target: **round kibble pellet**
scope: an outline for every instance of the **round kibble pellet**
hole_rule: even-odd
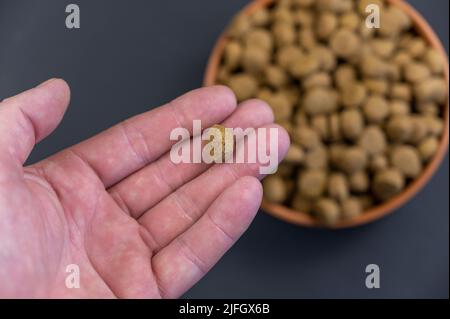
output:
[[[327,181],[327,177],[326,173],[322,170],[306,170],[299,175],[298,182],[298,188],[301,195],[307,198],[311,199],[320,197],[324,192],[326,188]]]
[[[332,225],[336,223],[339,219],[340,215],[340,210],[339,206],[336,201],[327,198],[323,198],[323,199],[318,200],[313,209],[315,214],[321,222],[328,225]]]
[[[269,201],[276,203],[281,203],[285,201],[287,197],[287,192],[286,185],[283,180],[283,179],[277,176],[273,175],[268,177],[263,181],[263,185],[264,195]]]
[[[387,200],[400,193],[403,189],[405,185],[405,180],[403,174],[397,169],[391,168],[379,172],[375,175],[373,183],[373,191],[375,195],[378,199],[383,200]]]

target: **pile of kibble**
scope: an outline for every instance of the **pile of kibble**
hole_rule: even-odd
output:
[[[322,223],[333,224],[341,220],[354,218],[364,211],[397,195],[413,180],[419,176],[427,163],[437,151],[444,126],[442,110],[447,100],[448,89],[444,76],[446,66],[444,58],[413,30],[412,21],[402,10],[382,0],[278,0],[270,7],[259,9],[251,15],[238,15],[228,29],[228,38],[217,77],[217,82],[229,86],[240,101],[255,97],[266,101],[273,109],[276,121],[289,132],[292,144],[277,173],[266,178],[264,182],[264,193],[267,200],[285,205],[316,217]],[[379,29],[366,26],[366,6],[376,4],[381,10]]]

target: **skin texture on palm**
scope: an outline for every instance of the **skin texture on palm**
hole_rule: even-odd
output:
[[[0,103],[0,297],[103,298],[177,298],[197,282],[220,258],[248,227],[260,205],[262,192],[259,180],[258,164],[173,164],[167,154],[174,142],[169,140],[169,133],[175,127],[192,128],[192,120],[200,119],[204,128],[220,122],[229,127],[273,127],[273,115],[269,107],[260,101],[252,100],[237,106],[235,98],[229,89],[219,86],[195,90],[161,107],[129,119],[94,137],[30,166],[23,166],[34,145],[50,134],[60,122],[70,100],[70,89],[63,80],[54,79]],[[66,268],[68,264],[77,264],[80,268],[80,289],[69,289],[65,286]],[[279,134],[279,158],[283,157],[290,143],[287,135],[280,127]]]

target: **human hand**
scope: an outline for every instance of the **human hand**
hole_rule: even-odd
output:
[[[176,127],[192,128],[192,121],[199,118],[206,127],[221,122],[228,127],[274,127],[271,109],[262,102],[254,100],[248,101],[237,107],[234,96],[229,89],[220,86],[195,90],[161,107],[129,119],[96,136],[33,165],[23,166],[35,144],[50,134],[60,122],[69,102],[70,92],[68,85],[62,80],[54,79],[0,103],[0,297],[101,298],[174,298],[181,295],[201,278],[220,258],[248,227],[259,207],[262,194],[258,164],[173,164],[168,153],[174,142],[169,140],[169,132]],[[71,264],[79,265],[80,272],[80,288],[70,289],[65,286],[66,267]],[[279,153],[281,158],[287,150],[289,139],[284,130],[279,129]]]

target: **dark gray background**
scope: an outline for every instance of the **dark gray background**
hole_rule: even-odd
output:
[[[201,86],[206,61],[216,39],[229,20],[247,1],[243,0],[169,0],[161,1],[53,0],[0,0],[0,99],[19,92],[51,77],[61,77],[67,80],[73,91],[71,106],[61,125],[52,136],[40,144],[32,154],[31,161],[35,161],[82,140],[126,118],[163,103],[191,89]],[[260,213],[249,230],[236,245],[203,280],[184,296],[190,298],[353,298],[430,297],[449,298],[449,171],[447,158],[431,182],[415,199],[391,216],[380,221],[360,228],[341,231],[312,230],[295,227]],[[410,0],[412,4],[428,19],[448,49],[449,28],[448,19],[449,2],[445,0]],[[65,6],[73,1],[81,7],[81,30],[67,30],[65,26]],[[376,262],[381,268],[381,289],[369,290],[365,288],[365,265]]]

